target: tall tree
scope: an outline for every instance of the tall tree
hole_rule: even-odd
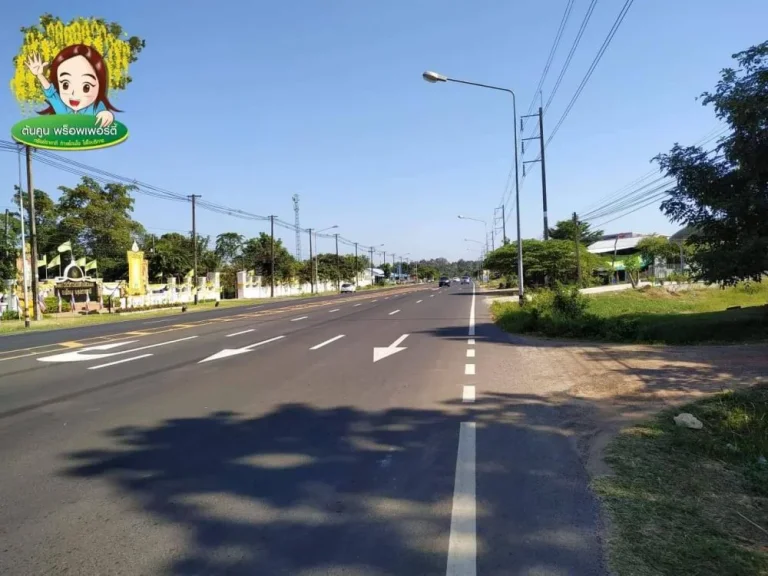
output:
[[[230,264],[238,257],[242,254],[243,246],[246,238],[241,234],[233,232],[225,232],[216,237],[215,247],[214,252],[221,258],[222,262]]]
[[[686,241],[694,247],[697,276],[706,281],[728,285],[746,279],[759,281],[768,271],[768,41],[733,55],[739,67],[724,69],[714,92],[705,92],[702,96],[703,106],[712,105],[718,118],[728,124],[732,133],[722,139],[712,153],[696,146],[683,147],[677,144],[670,151],[655,158],[663,170],[677,182],[668,199],[662,203],[661,210],[672,220],[694,228],[694,232]]]
[[[556,223],[554,228],[549,228],[549,238],[559,240],[568,240],[573,241],[576,239],[577,225],[571,220],[561,220]],[[579,240],[583,245],[588,246],[600,240],[604,234],[602,230],[592,230],[591,225],[587,222],[578,222],[578,234]]]
[[[64,232],[58,227],[58,214],[56,204],[47,193],[35,188],[35,216],[38,252],[41,258],[45,255],[52,256],[56,254],[56,247],[69,239],[64,237]],[[23,200],[25,222],[28,228],[28,211],[29,201],[28,194],[24,191]],[[19,206],[19,186],[14,186],[15,191],[13,199],[14,206]],[[29,230],[27,229],[25,234],[29,235]]]
[[[110,183],[102,186],[92,178],[84,177],[73,189],[65,186],[58,187],[62,194],[56,207],[59,215],[58,228],[62,241],[71,240],[75,256],[85,254],[98,260],[100,270],[108,280],[125,277],[127,273],[126,251],[130,249],[135,239],[145,233],[143,226],[131,218],[134,202],[131,192],[135,190],[135,186],[116,183]]]
[[[263,232],[256,238],[251,238],[245,243],[243,251],[246,265],[249,269],[255,269],[257,275],[261,276],[267,283],[271,281],[271,236]],[[293,279],[296,272],[295,260],[279,238],[274,238],[275,267],[275,278],[277,282],[287,282]]]

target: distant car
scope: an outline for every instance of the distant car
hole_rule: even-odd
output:
[[[460,279],[458,277],[454,277],[456,278],[453,278],[453,281],[458,283],[459,281],[460,283]]]
[[[340,288],[340,293],[353,293],[357,290],[354,284],[347,283],[343,283]]]
[[[439,280],[439,287],[444,287],[442,286],[450,287],[451,283],[451,279],[448,277],[441,277]]]
[[[461,284],[470,284],[471,282],[470,277],[468,276],[464,276],[461,280]]]

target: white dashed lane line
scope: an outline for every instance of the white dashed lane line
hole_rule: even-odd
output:
[[[256,329],[247,329],[245,330],[234,333],[230,334],[229,334],[225,337],[232,337],[248,333],[252,332]]]
[[[423,302],[423,300],[419,300],[415,303],[419,303]]]
[[[475,375],[475,365],[473,364],[466,364],[465,367],[465,375]]]
[[[329,313],[332,313],[337,312],[341,309],[336,308],[338,309],[335,309],[329,310]]]
[[[308,316],[303,316],[299,317],[296,318],[290,320],[293,322],[300,321],[308,318]]]
[[[310,350],[315,350],[319,349],[340,339],[345,337],[346,336],[342,334],[329,339],[325,341],[310,348]]]
[[[390,316],[396,314],[400,312],[399,308],[398,310],[395,310],[389,313]]]
[[[466,353],[466,357],[469,358],[474,358],[475,356],[475,350],[473,349],[467,349]]]
[[[355,304],[352,306],[357,307],[358,307],[362,305],[361,303],[357,303],[359,304]]]
[[[463,387],[463,392],[462,401],[466,403],[471,403],[475,401],[475,386],[471,385],[467,385]]]

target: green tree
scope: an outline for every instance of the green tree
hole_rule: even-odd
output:
[[[58,239],[71,241],[75,257],[87,255],[98,260],[99,269],[107,280],[124,278],[127,274],[126,252],[130,249],[135,239],[145,233],[143,226],[131,218],[134,202],[131,193],[137,187],[118,183],[109,183],[102,187],[96,180],[84,176],[74,188],[64,186],[58,187],[62,194],[55,209],[59,216],[58,225]]]
[[[662,258],[668,260],[673,260],[678,257],[679,251],[679,246],[670,242],[666,237],[655,235],[651,235],[640,240],[636,246],[646,263],[654,263],[657,258]]]
[[[530,239],[523,241],[523,256],[524,280],[527,286],[543,286],[547,277],[552,281],[566,284],[573,283],[576,277],[577,263],[573,241],[561,240],[551,240],[545,241]],[[503,275],[517,275],[517,250],[516,243],[512,242],[495,250],[488,254],[483,264],[485,268]],[[584,245],[580,245],[580,259],[582,275],[582,284],[587,285],[596,270],[605,265],[602,259],[588,252]]]
[[[254,269],[257,275],[261,276],[266,283],[271,283],[271,236],[263,232],[256,238],[252,238],[246,241],[243,250],[244,257],[247,269]],[[283,283],[289,282],[293,280],[297,270],[295,260],[279,238],[275,238],[274,243],[275,265],[275,281]]]
[[[67,240],[63,231],[59,229],[58,222],[59,218],[56,204],[46,192],[35,188],[35,217],[38,253],[42,259],[43,254],[51,257],[57,254],[56,249],[59,245]],[[25,223],[29,222],[28,214],[29,204],[29,195],[25,192],[23,196],[23,203],[25,219]],[[13,198],[14,207],[19,205],[19,186],[14,186],[15,192]],[[25,231],[29,235],[29,230]]]
[[[242,255],[243,247],[246,238],[241,234],[233,232],[225,232],[217,236],[216,239],[214,252],[218,255],[222,262],[232,264],[234,260]]]
[[[383,272],[384,276],[386,279],[390,278],[390,277],[392,273],[392,266],[390,263],[386,262],[379,267]]]
[[[549,235],[550,239],[559,240],[569,240],[573,242],[576,238],[577,226],[572,220],[561,220],[556,223],[554,228],[549,228]],[[578,233],[579,241],[586,246],[588,246],[600,240],[604,234],[602,230],[592,230],[591,225],[587,222],[578,222]]]
[[[708,282],[730,285],[745,279],[759,281],[768,270],[768,41],[733,55],[739,67],[724,69],[714,91],[702,94],[702,105],[712,105],[718,118],[728,124],[731,132],[719,142],[714,155],[696,146],[683,147],[677,144],[666,154],[661,154],[655,158],[666,175],[675,179],[676,184],[660,208],[673,221],[693,227],[694,232],[686,241],[693,246],[697,277]]]
[[[192,240],[188,236],[177,233],[166,233],[155,240],[154,249],[149,256],[149,274],[151,279],[160,279],[164,281],[169,276],[175,277],[180,281],[193,266]]]

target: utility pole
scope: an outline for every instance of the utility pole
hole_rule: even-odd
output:
[[[295,237],[296,247],[296,258],[299,262],[302,260],[301,245],[300,211],[299,202],[300,202],[300,198],[298,194],[295,194],[291,197],[294,205],[295,219],[295,225],[296,233]]]
[[[196,230],[196,199],[202,196],[193,194],[187,196],[191,199],[192,215],[192,230],[193,252],[193,276],[194,304],[198,305],[198,292],[197,288],[198,280],[198,246]]]
[[[274,222],[275,216],[271,214],[269,217],[271,225],[270,255],[271,262],[270,269],[270,297],[274,299],[275,277],[275,263],[274,240]]]
[[[505,215],[505,206],[503,203],[502,205],[494,209],[494,220],[493,231],[494,235],[497,230],[498,230],[497,223],[500,219],[501,221],[502,238],[501,247],[507,244],[506,232]],[[496,215],[500,212],[501,216]]]
[[[8,241],[9,229],[9,210],[5,208],[5,220],[4,243],[4,248],[7,252]]]
[[[575,211],[572,216],[572,220],[574,225],[574,230],[575,252],[577,267],[576,265],[577,273],[577,284],[580,288],[582,284],[581,266],[580,257],[580,231],[578,217]]]
[[[525,176],[525,164],[540,162],[541,164],[542,192],[543,210],[543,217],[544,231],[543,238],[545,241],[549,239],[548,218],[547,200],[546,177],[545,152],[545,145],[543,135],[543,109],[539,106],[538,114],[523,116],[521,118],[521,127],[523,118],[534,117],[538,117],[539,123],[539,135],[534,137],[526,138],[522,138],[523,154],[525,151],[525,141],[534,140],[539,140],[540,146],[540,154],[538,159],[530,161],[523,161],[523,175]]]
[[[338,241],[339,233],[334,234],[335,238],[336,263],[337,288],[337,292],[340,291],[340,267],[339,256]]]
[[[312,235],[313,229],[309,227],[308,231],[309,239],[309,255],[310,275],[311,293],[315,293],[314,272],[314,265],[313,250]]]
[[[32,150],[30,146],[26,146],[26,161],[27,183],[29,202],[30,235],[31,253],[32,287],[32,296],[35,318],[38,321],[42,320],[42,313],[38,302],[39,298],[39,288],[37,264],[38,259],[37,246],[36,220],[34,198],[34,192],[32,174]],[[26,262],[24,262],[22,267],[26,267]],[[29,305],[25,300],[25,307]]]
[[[374,255],[374,249],[372,246],[370,249],[370,270],[371,286],[375,285],[374,284],[374,275],[373,271],[374,267],[373,261]]]
[[[357,288],[358,284],[358,242],[355,242],[355,285]]]

